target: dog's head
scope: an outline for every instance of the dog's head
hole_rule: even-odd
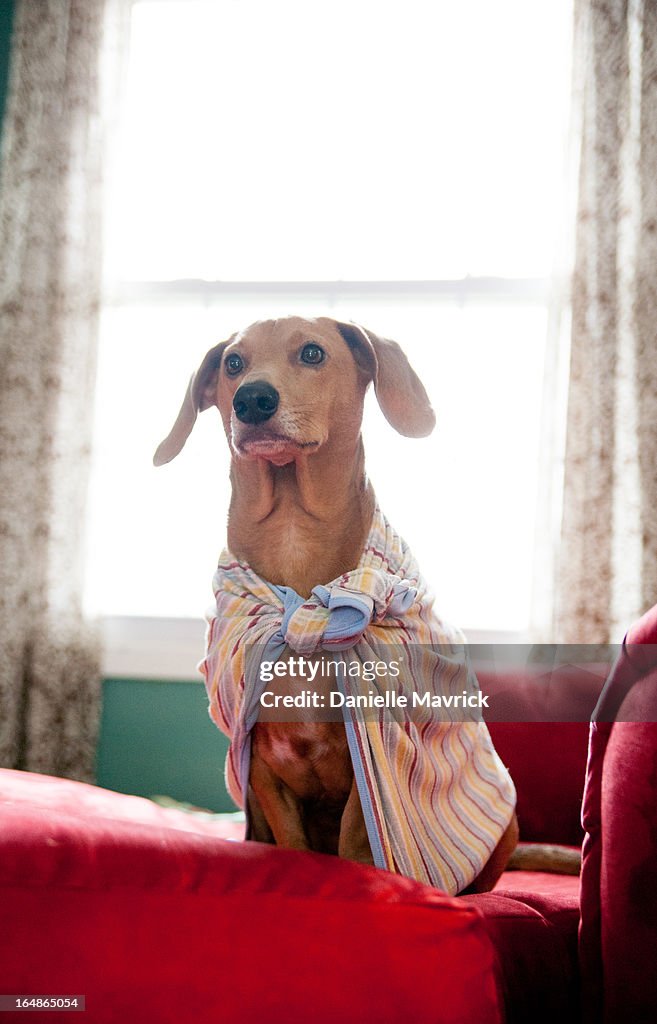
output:
[[[421,437],[430,434],[436,419],[423,386],[398,345],[359,326],[322,317],[313,320],[289,316],[283,319],[258,322],[211,349],[190,381],[181,410],[169,435],[159,446],[154,457],[155,466],[171,461],[182,449],[199,412],[215,404],[219,409],[234,458],[263,458],[280,467],[305,454],[312,454],[328,443],[358,437],[362,417],[363,399],[368,385],[373,381],[379,405],[389,423],[404,436]]]

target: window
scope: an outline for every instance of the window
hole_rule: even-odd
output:
[[[211,599],[210,580],[224,536],[228,494],[228,456],[217,413],[203,413],[182,456],[164,469],[152,469],[150,456],[177,412],[189,375],[209,346],[257,318],[296,313],[353,319],[401,343],[432,396],[439,420],[433,437],[419,441],[398,437],[370,402],[364,429],[369,472],[386,515],[411,544],[436,592],[439,613],[469,630],[528,634],[532,617],[536,535],[546,524],[544,504],[556,501],[544,478],[546,424],[554,414],[558,376],[556,342],[563,305],[554,283],[562,242],[572,12],[568,0],[438,3],[325,0],[137,0],[133,6],[130,53],[115,168],[108,199],[107,286],[102,322],[87,605],[101,616],[197,618]],[[446,483],[457,500],[440,501]]]

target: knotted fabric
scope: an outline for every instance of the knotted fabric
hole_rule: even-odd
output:
[[[462,710],[452,721],[424,707],[411,713],[413,692],[436,694],[478,693],[477,682],[467,660],[462,634],[440,622],[432,611],[432,600],[411,552],[377,508],[358,567],[301,598],[292,588],[272,585],[224,550],[213,581],[216,605],[208,616],[207,655],[199,667],[205,678],[212,719],[231,739],[226,764],[226,782],[234,801],[245,808],[250,758],[250,734],[260,712],[260,697],[266,685],[261,679],[260,664],[297,654],[339,660],[334,678],[345,698],[363,693],[363,672],[358,677],[339,670],[347,651],[350,663],[397,662],[400,676],[368,679],[367,690],[384,694],[392,688],[408,700],[407,709],[344,709],[346,734],[375,864],[455,894],[467,886],[481,871],[511,820],[515,804],[514,785],[493,747],[486,725]]]

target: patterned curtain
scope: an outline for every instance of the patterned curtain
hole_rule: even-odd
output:
[[[575,0],[575,67],[579,77],[581,147],[573,299],[573,318],[558,616],[558,631],[561,642],[601,643],[618,640],[637,615],[657,602],[657,4],[651,0]]]
[[[101,273],[101,185],[106,136],[103,104],[111,92],[113,59],[128,20],[125,4],[108,0],[17,0],[0,173],[0,708],[0,764],[87,780],[93,779],[100,694],[98,641],[82,614],[85,506],[89,471]]]

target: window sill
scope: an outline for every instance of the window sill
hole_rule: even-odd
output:
[[[100,629],[103,646],[102,671],[104,678],[119,678],[198,682],[202,679],[197,668],[204,655],[205,623],[203,619],[123,616],[108,616],[100,618]],[[470,644],[526,644],[530,642],[527,632],[477,629],[464,629]]]

